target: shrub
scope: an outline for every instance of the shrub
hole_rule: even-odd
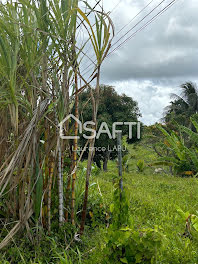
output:
[[[114,193],[114,202],[111,206],[111,211],[113,215],[112,222],[108,231],[105,250],[108,257],[108,261],[117,263],[118,261],[121,263],[155,263],[153,262],[156,258],[157,252],[162,245],[163,240],[163,236],[161,232],[157,226],[151,228],[135,229],[135,227],[129,213],[129,202],[128,197],[126,191],[121,191],[118,186]]]
[[[143,172],[145,168],[145,165],[144,160],[138,160],[136,165],[137,165],[138,170],[139,172]]]

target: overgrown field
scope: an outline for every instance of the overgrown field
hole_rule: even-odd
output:
[[[137,228],[144,227],[153,227],[157,225],[161,228],[161,232],[165,235],[164,243],[164,247],[161,254],[160,254],[158,263],[198,263],[198,242],[196,238],[196,233],[192,238],[185,237],[185,221],[178,212],[178,209],[183,209],[181,210],[195,215],[198,210],[198,183],[197,179],[191,178],[184,178],[176,177],[162,173],[158,174],[154,173],[154,168],[147,167],[143,173],[138,173],[136,165],[138,159],[143,159],[149,163],[156,158],[150,151],[140,147],[134,150],[134,159],[130,161],[129,172],[124,174],[124,180],[125,186],[128,190],[130,195],[130,210],[134,223]],[[108,173],[102,173],[97,177],[102,193],[107,204],[111,202],[110,190],[112,193],[112,177],[117,174],[116,164],[112,162]]]
[[[177,263],[198,263],[198,241],[196,232],[192,232],[191,236],[185,235],[185,219],[179,214],[178,209],[193,214],[197,214],[198,208],[198,182],[196,178],[181,178],[169,175],[163,172],[159,173],[154,173],[154,168],[146,165],[156,158],[152,151],[142,146],[131,150],[133,154],[129,164],[129,171],[124,173],[124,188],[129,192],[130,208],[130,212],[136,229],[148,228],[154,228],[156,225],[163,238],[161,249],[156,248],[156,263],[168,263],[172,264]],[[54,237],[52,232],[51,236],[41,235],[40,241],[35,241],[35,248],[29,247],[28,238],[21,240],[16,239],[14,243],[1,254],[1,263],[40,263],[58,263],[84,263],[88,264],[97,263],[112,263],[106,257],[105,245],[107,228],[111,221],[111,214],[109,209],[112,202],[114,184],[117,180],[117,169],[115,161],[110,161],[107,173],[96,170],[91,179],[90,195],[88,211],[89,215],[85,234],[81,241],[75,241],[70,244],[69,237],[73,235],[67,233],[67,226],[63,226],[62,235],[59,231],[59,237]],[[137,171],[137,161],[141,159],[145,160],[145,167],[142,173]],[[82,182],[80,174],[78,178],[77,190],[80,194]],[[67,246],[68,250],[64,250]]]

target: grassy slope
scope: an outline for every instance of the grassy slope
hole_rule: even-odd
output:
[[[164,235],[166,236],[164,249],[160,256],[158,263],[163,264],[193,264],[198,263],[198,244],[195,239],[191,240],[182,236],[185,228],[185,223],[177,213],[177,208],[181,208],[185,212],[195,213],[198,208],[198,179],[174,177],[166,174],[154,174],[154,168],[146,167],[144,173],[137,173],[136,163],[139,159],[143,159],[147,163],[151,162],[157,158],[152,151],[142,146],[137,146],[136,150],[132,146],[130,152],[134,155],[129,165],[129,172],[124,174],[124,186],[129,190],[130,196],[130,208],[136,227],[153,227],[156,225],[160,226]],[[70,263],[97,264],[102,263],[104,257],[100,247],[104,244],[105,230],[104,226],[97,225],[94,228],[86,227],[85,235],[83,238],[83,243],[76,243],[82,255],[82,263],[74,260],[70,262],[55,262],[48,262],[46,254],[45,262],[41,261],[40,263]],[[99,175],[91,177],[91,183],[97,183],[90,190],[89,201],[93,208],[95,208],[95,202],[99,197],[99,205],[101,202],[100,200],[99,187],[102,194],[102,203],[107,211],[112,201],[113,184],[118,173],[115,161],[109,162],[108,173],[100,172]],[[80,189],[85,187],[83,182],[79,182]],[[3,257],[0,253],[0,263],[10,263],[2,261]],[[24,247],[19,251],[28,253]],[[47,251],[44,253],[50,252],[47,244],[45,244]],[[15,254],[18,254],[17,248]],[[27,259],[24,254],[25,261]],[[88,221],[90,225],[90,219]],[[19,263],[25,263],[23,261]]]
[[[134,154],[129,167],[129,173],[124,173],[124,179],[125,187],[129,190],[130,194],[131,213],[137,227],[152,227],[156,225],[160,226],[167,238],[168,243],[166,244],[164,252],[159,263],[198,263],[198,246],[195,240],[189,241],[191,240],[181,237],[185,229],[185,221],[183,222],[177,212],[177,208],[181,208],[185,212],[195,213],[198,208],[198,179],[173,177],[173,176],[165,174],[154,174],[154,168],[147,167],[143,173],[138,173],[136,167],[136,160],[143,159],[147,162],[153,161],[156,157],[151,151],[142,147],[138,147],[132,150]],[[109,172],[103,173],[93,179],[98,181],[106,204],[111,204],[112,184],[112,180],[115,175],[117,175],[117,170],[115,162],[110,162],[109,167]],[[90,263],[94,260],[91,257],[91,260],[85,263]]]

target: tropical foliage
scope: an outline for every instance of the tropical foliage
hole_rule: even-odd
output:
[[[75,199],[76,172],[78,168],[77,141],[69,142],[60,138],[58,125],[75,107],[75,114],[78,119],[78,96],[84,89],[88,89],[92,97],[92,109],[94,121],[96,121],[99,103],[100,83],[100,73],[101,65],[108,53],[114,33],[113,23],[107,13],[102,9],[97,11],[90,7],[87,2],[81,3],[77,0],[66,1],[54,0],[30,1],[22,0],[17,2],[9,1],[0,4],[0,111],[1,121],[0,132],[1,158],[0,162],[1,170],[0,178],[1,220],[1,226],[3,230],[8,222],[13,222],[6,231],[7,235],[1,238],[0,248],[4,247],[20,229],[26,225],[27,229],[34,223],[42,226],[50,232],[52,228],[52,221],[58,220],[61,226],[65,220],[75,226]],[[96,59],[93,69],[94,77],[85,78],[80,71],[81,64],[86,56],[85,50],[90,42]],[[84,208],[82,213],[81,234],[84,230],[90,174],[92,166],[93,152],[89,156],[84,197]],[[63,134],[78,134],[77,121],[73,129],[69,121],[64,123]],[[82,43],[78,38],[79,29],[88,34],[88,39]],[[96,79],[96,88],[90,88],[90,82]],[[69,143],[74,146],[73,154],[69,150]],[[94,140],[87,143],[94,147]],[[92,26],[92,16],[96,23]],[[54,209],[58,207],[58,212]]]
[[[109,135],[107,132],[100,134],[100,137],[96,139],[95,145],[96,149],[95,153],[94,160],[99,168],[101,168],[101,161],[103,161],[103,167],[104,171],[108,171],[107,170],[108,159],[115,159],[117,156],[117,150],[113,147],[116,146],[116,139],[110,138],[112,136],[112,128],[114,122],[137,122],[139,117],[141,116],[138,106],[137,102],[132,99],[124,94],[120,95],[116,92],[115,88],[107,85],[100,85],[100,103],[98,111],[98,116],[97,120],[99,129],[102,126],[103,131],[109,131]],[[86,90],[79,95],[80,103],[79,109],[81,120],[82,118],[83,122],[90,121],[92,118],[91,106],[89,94]],[[133,132],[132,139],[126,139],[130,142],[134,142],[137,141],[137,125],[133,127]],[[121,127],[123,136],[128,136],[129,128],[127,125]],[[78,145],[86,145],[84,141],[82,136]],[[107,127],[103,126],[104,122],[107,124]],[[104,151],[101,150],[101,146],[103,147]],[[87,154],[85,151],[84,158]]]
[[[170,96],[174,99],[171,101],[170,105],[165,108],[165,112],[164,121],[167,123],[172,123],[176,122],[181,125],[189,126],[190,124],[190,118],[192,115],[197,113],[198,109],[198,92],[196,84],[192,82],[188,82],[184,83],[180,86],[181,90],[181,95],[173,94]]]
[[[161,131],[164,136],[163,142],[158,143],[158,145],[162,146],[161,149],[162,150],[157,162],[153,163],[156,165],[163,165],[171,167],[176,174],[183,176],[189,176],[196,175],[198,171],[198,153],[197,149],[198,127],[197,117],[196,115],[190,118],[193,125],[196,129],[196,132],[192,131],[191,129],[184,126],[178,126],[178,132],[176,131],[167,132],[166,129],[159,125],[158,126],[159,130]],[[187,133],[187,138],[186,136]]]
[[[198,120],[197,115],[198,101],[196,85],[190,82],[183,84],[181,96],[175,96],[165,116],[165,124],[144,128],[145,134],[149,136],[155,152],[151,149],[145,135],[141,141],[136,142],[127,140],[128,126],[123,132],[124,138],[117,143],[128,148],[124,156],[119,150],[118,161],[113,160],[117,153],[110,159],[109,152],[104,152],[102,157],[95,153],[95,146],[110,147],[117,144],[114,140],[110,141],[104,136],[97,140],[93,137],[85,141],[79,140],[79,118],[93,121],[91,135],[95,134],[101,123],[106,121],[110,128],[114,122],[136,121],[140,115],[137,103],[125,94],[119,96],[113,87],[100,85],[100,80],[102,63],[109,53],[114,35],[114,27],[109,13],[105,12],[99,1],[92,8],[87,1],[69,0],[8,0],[4,3],[0,3],[0,188],[0,263],[155,263],[198,263],[198,249],[197,184],[198,162]],[[89,76],[82,69],[82,64],[91,61],[92,69]],[[163,166],[161,175],[156,175],[153,166]],[[102,159],[104,163],[104,172],[93,163],[99,164]],[[90,59],[87,54],[87,49],[91,49],[94,55]],[[75,115],[72,123],[67,117],[71,114]],[[79,147],[89,147],[87,151],[79,151]],[[86,36],[86,40],[80,38],[80,32]],[[107,171],[107,160],[111,169]],[[73,136],[71,141],[65,136]],[[173,177],[169,172],[181,177]],[[163,170],[168,166],[170,171]]]

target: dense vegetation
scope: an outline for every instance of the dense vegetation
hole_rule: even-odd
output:
[[[156,248],[157,258],[156,263],[196,263],[198,259],[198,243],[196,230],[191,227],[191,236],[188,236],[186,232],[186,219],[191,213],[196,215],[198,198],[198,183],[196,178],[187,178],[175,177],[168,175],[163,171],[156,173],[154,168],[147,165],[141,173],[137,171],[137,160],[145,159],[145,163],[150,163],[156,159],[156,154],[143,144],[129,148],[133,157],[129,163],[129,172],[124,172],[124,188],[126,188],[128,195],[129,210],[131,219],[129,220],[131,227],[134,226],[135,230],[143,230],[150,236],[146,240],[152,253],[156,245],[150,232],[155,230],[161,246]],[[73,236],[71,232],[71,226],[65,225],[57,234],[46,235],[38,229],[30,231],[29,235],[25,235],[23,239],[14,238],[14,243],[9,248],[5,248],[1,255],[1,261],[6,260],[10,263],[17,261],[17,263],[29,263],[30,259],[35,263],[55,263],[121,263],[110,260],[108,245],[109,235],[107,228],[112,221],[112,205],[114,202],[113,193],[116,189],[115,185],[117,172],[116,163],[111,161],[109,165],[109,170],[107,173],[95,171],[91,178],[91,189],[88,208],[89,215],[85,235],[79,240],[73,240]],[[78,176],[77,185],[82,179],[85,163],[83,163]],[[120,237],[119,243],[125,243],[122,233]],[[39,231],[39,236],[36,238],[32,235]],[[179,211],[181,210],[186,213],[186,217]],[[145,249],[141,242],[140,246]]]
[[[125,122],[127,119],[127,122],[137,122],[139,117],[141,116],[138,106],[137,102],[132,99],[124,94],[120,95],[116,92],[114,87],[103,85],[100,88],[100,103],[98,111],[98,116],[97,120],[99,129],[102,124],[106,123],[109,131],[112,136],[112,127],[114,122]],[[95,151],[94,161],[99,168],[101,168],[101,162],[103,162],[103,170],[107,172],[108,160],[111,159],[115,159],[117,156],[117,150],[113,149],[116,144],[116,139],[109,138],[109,136],[107,133],[103,133],[96,140],[95,144],[96,148],[101,147],[105,148],[104,152],[99,149],[99,151]],[[89,93],[86,91],[80,94],[79,100],[80,100],[79,112],[82,120],[87,121],[92,119],[91,105],[89,102]],[[138,140],[137,137],[137,126],[134,126],[133,129],[132,139],[128,139],[129,142],[132,143]],[[129,132],[128,126],[122,126],[122,136],[128,136]],[[82,136],[79,144],[82,148],[85,144],[85,139],[84,141]],[[84,156],[86,157],[87,153],[85,152]],[[102,130],[106,130],[104,126]]]
[[[181,125],[189,126],[190,124],[190,118],[192,115],[197,113],[198,109],[198,92],[196,84],[191,82],[186,82],[181,85],[181,95],[173,94],[171,96],[173,100],[171,101],[170,105],[165,108],[165,112],[164,121],[169,124],[173,124],[177,123]]]
[[[100,73],[103,61],[108,55],[114,35],[114,25],[109,15],[98,3],[92,8],[87,1],[69,0],[44,0],[38,1],[20,0],[0,3],[0,193],[0,263],[107,263],[152,263],[191,264],[198,262],[198,215],[197,210],[198,190],[197,186],[198,164],[198,100],[196,84],[189,82],[181,85],[182,91],[181,97],[174,95],[174,100],[166,110],[163,124],[158,124],[148,127],[144,126],[142,140],[128,139],[128,128],[123,129],[122,142],[124,149],[117,158],[117,149],[109,152],[109,148],[117,146],[117,138],[110,139],[106,133],[99,138],[92,137],[85,140],[79,137],[79,118],[84,122],[92,121],[90,135],[94,135],[105,121],[109,130],[114,122],[137,122],[140,114],[137,102],[124,94],[119,95],[112,86],[100,85]],[[89,77],[81,71],[82,63],[91,60],[92,71]],[[89,37],[85,42],[78,38],[80,31]],[[94,50],[94,58],[87,58],[87,48]],[[94,147],[106,147],[103,152],[96,152]],[[74,120],[64,119],[72,114]],[[79,152],[79,147],[90,147]],[[69,140],[67,136],[76,136]]]
[[[51,232],[53,222],[59,222],[60,228],[64,222],[71,222],[74,228],[78,209],[75,196],[77,166],[80,159],[77,155],[77,138],[71,142],[61,139],[58,125],[75,107],[75,117],[78,118],[78,97],[83,90],[87,89],[92,99],[92,117],[94,122],[93,129],[96,130],[96,122],[99,103],[100,81],[100,71],[102,63],[108,53],[114,33],[113,23],[107,13],[103,9],[99,10],[90,7],[87,2],[80,3],[76,0],[66,1],[55,0],[29,1],[8,1],[4,4],[0,3],[0,112],[1,119],[0,134],[1,153],[0,168],[1,225],[2,233],[0,248],[5,247],[12,239],[13,235],[25,227],[29,230],[30,226],[41,227],[46,231]],[[82,234],[84,230],[87,211],[87,202],[90,178],[94,153],[90,149],[88,159],[83,207],[81,214],[81,222],[80,233]],[[95,60],[92,67],[93,76],[84,77],[80,70],[80,65],[87,56],[85,50],[89,44],[93,50],[94,55],[91,61]],[[64,124],[63,134],[78,135],[78,122],[72,127],[68,119]],[[83,43],[78,41],[79,30],[83,30],[89,37]],[[93,138],[86,143],[93,149],[95,142]],[[70,152],[69,144],[73,144],[73,152]],[[95,80],[95,89],[90,83]]]

